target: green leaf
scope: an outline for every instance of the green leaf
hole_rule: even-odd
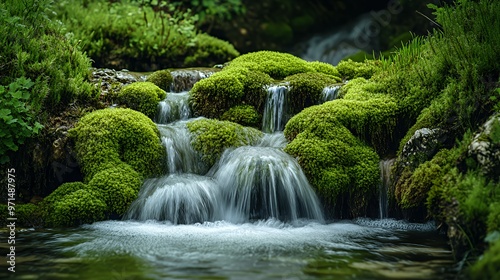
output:
[[[10,115],[11,114],[11,110],[9,109],[0,109],[0,118],[3,118]]]

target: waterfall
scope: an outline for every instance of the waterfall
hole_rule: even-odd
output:
[[[286,106],[286,96],[288,92],[288,85],[275,85],[268,87],[268,93],[264,110],[263,117],[263,123],[262,127],[264,132],[270,133],[278,131],[283,131],[285,125],[287,121],[285,117],[287,107]]]
[[[201,160],[201,155],[196,151],[194,149],[191,144],[191,136],[186,125],[188,121],[181,121],[166,125],[158,125],[161,136],[162,142],[166,149],[166,161],[169,174],[178,173],[186,173],[203,174],[209,169]]]
[[[381,160],[379,164],[381,172],[381,178],[379,188],[379,216],[381,219],[388,218],[388,189],[391,183],[391,169],[393,162],[394,164],[395,159],[387,159],[385,160]]]
[[[295,221],[300,218],[312,219],[323,221],[323,217],[318,198],[308,183],[307,179],[295,159],[278,148],[268,147],[255,147],[245,146],[230,150],[226,150],[219,163],[212,172],[214,177],[221,189],[221,195],[225,204],[221,213],[221,219],[233,222],[244,222],[249,220],[275,218],[284,221]]]
[[[339,91],[341,87],[341,85],[335,85],[333,86],[328,86],[324,88],[321,95],[322,99],[322,102],[325,102],[333,100],[337,98],[338,96]]]
[[[188,101],[189,97],[189,92],[185,91],[179,93],[169,92],[164,100],[159,103],[158,107],[159,107],[157,116],[155,120],[157,124],[166,124],[178,120],[187,120],[191,115],[191,111],[189,107]]]

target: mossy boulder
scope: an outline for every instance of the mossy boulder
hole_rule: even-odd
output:
[[[240,125],[232,122],[209,119],[198,119],[188,123],[187,126],[192,135],[192,144],[195,150],[196,150],[202,154],[202,160],[210,166],[212,166],[221,156],[225,149],[229,148],[256,144],[261,138],[263,134],[262,132],[256,129]]]
[[[203,116],[209,118],[220,118],[224,112],[235,106],[244,104],[251,105],[258,109],[263,108],[265,101],[266,92],[264,86],[271,83],[272,79],[268,75],[258,71],[253,71],[240,67],[235,67],[230,69],[224,70],[214,74],[209,78],[201,80],[195,84],[191,91],[190,104],[194,111],[195,115]]]
[[[161,70],[159,70],[154,72],[148,76],[147,75],[146,82],[150,82],[154,84],[164,91],[169,91],[171,85],[173,81],[173,79],[172,75],[169,70],[165,69]],[[161,99],[165,99],[165,96],[161,97],[161,93],[158,97]],[[155,91],[159,93],[156,88]]]
[[[130,108],[140,112],[152,119],[156,115],[158,108],[158,103],[166,97],[166,92],[152,82],[136,82],[123,87],[120,91],[117,96],[118,102]]]
[[[99,221],[105,219],[106,215],[107,206],[100,198],[100,194],[88,188],[77,190],[64,196],[60,199],[54,202],[53,207],[53,212],[48,224],[54,226],[74,226]]]
[[[363,78],[368,79],[381,70],[381,62],[377,60],[366,60],[363,62],[356,62],[349,59],[348,60],[344,60],[338,63],[336,69],[344,80],[349,80],[362,77]]]
[[[93,176],[92,180],[88,184],[89,188],[98,190],[100,194],[99,198],[106,204],[108,212],[122,216],[130,205],[137,197],[140,188],[142,184],[141,176],[127,164],[122,163],[122,164],[101,171]]]
[[[240,124],[244,126],[248,126],[257,128],[260,127],[262,117],[253,106],[249,105],[240,105],[233,107],[227,111],[222,115],[221,120],[234,122]]]
[[[125,163],[129,164],[141,177],[145,177],[160,174],[163,168],[161,163],[165,153],[165,149],[161,144],[160,135],[157,126],[147,117],[141,113],[130,109],[116,108],[115,109],[109,108],[92,112],[81,118],[74,129],[70,130],[69,134],[74,140],[78,160],[82,168],[86,182],[90,181],[96,174],[103,170]]]
[[[284,81],[288,83],[290,89],[287,98],[290,108],[290,112],[293,116],[305,108],[313,105],[320,104],[322,93],[325,87],[335,84],[340,83],[340,78],[322,73],[309,72],[307,73],[300,73],[286,77]]]
[[[315,71],[316,72],[325,74],[337,77],[339,80],[340,78],[340,74],[336,67],[328,63],[319,61],[313,61],[308,63]]]
[[[235,49],[233,45],[228,42],[214,37],[207,34],[200,34],[196,36],[196,42],[194,46],[188,50],[188,55],[184,61],[184,66],[188,67],[195,66],[199,67],[202,66],[212,66],[218,64],[227,62],[239,56],[239,52]]]

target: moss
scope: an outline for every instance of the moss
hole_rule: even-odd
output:
[[[165,153],[164,147],[161,145],[160,136],[158,129],[154,123],[142,113],[129,109],[115,108],[117,109],[105,109],[92,112],[82,117],[74,129],[70,130],[69,134],[75,141],[75,147],[78,160],[81,166],[87,182],[91,180],[94,175],[101,171],[120,164],[124,162],[128,164],[143,177],[145,177],[161,173],[162,167],[161,163]]]
[[[325,74],[337,77],[340,77],[340,74],[338,70],[332,65],[328,63],[317,61],[311,61],[313,62],[309,62],[309,66],[311,66],[316,72]]]
[[[97,221],[105,219],[105,214],[107,207],[105,203],[100,198],[99,194],[89,189],[80,189],[64,196],[53,204],[53,212],[49,221],[49,225],[56,226],[74,226]]]
[[[369,198],[374,192],[379,180],[379,159],[376,153],[360,141],[345,127],[337,121],[318,118],[312,122],[286,146],[285,151],[297,158],[306,175],[327,208],[335,208],[336,217],[342,217],[342,213],[351,217],[364,216]],[[285,128],[285,136],[290,136]]]
[[[301,73],[286,77],[285,81],[289,83],[290,89],[288,97],[291,113],[296,114],[307,107],[320,103],[323,89],[328,86],[341,82],[336,77],[321,73],[315,73],[311,72],[309,73]]]
[[[195,46],[188,50],[189,55],[185,58],[184,63],[184,67],[197,66],[211,66],[229,61],[240,55],[233,45],[228,42],[214,37],[207,34],[199,34],[196,38]]]
[[[290,54],[271,51],[260,51],[256,52],[248,53],[235,58],[226,68],[241,67],[254,71],[259,71],[267,74],[275,79],[282,79],[288,76],[295,74],[307,72],[315,72],[315,70],[308,62]]]
[[[470,269],[470,275],[471,279],[482,279],[486,280],[491,279],[500,279],[500,238],[490,245],[490,247],[484,254]]]
[[[372,60],[366,60],[363,62],[355,62],[349,59],[339,62],[336,68],[340,74],[343,79],[348,80],[361,77],[368,79],[381,70],[381,65],[380,61]]]
[[[89,182],[88,186],[93,189],[98,190],[100,194],[99,198],[107,205],[107,211],[114,214],[123,215],[128,208],[131,202],[137,198],[138,192],[141,186],[142,182],[140,175],[127,164],[121,163],[123,164],[103,170],[93,176],[92,180]]]
[[[402,209],[406,209],[419,207],[423,207],[427,199],[428,193],[433,185],[435,180],[438,180],[442,175],[442,168],[430,160],[419,166],[408,178],[404,178],[404,174],[398,182],[402,182],[401,184],[397,184],[395,190],[395,196],[398,203]]]
[[[252,105],[239,105],[234,107],[233,107],[227,111],[222,115],[221,120],[229,121],[234,122],[240,124],[244,126],[249,126],[258,128],[261,123],[261,116]]]
[[[344,61],[348,61],[350,60],[354,62],[363,63],[365,60],[374,58],[372,54],[370,54],[365,51],[359,51],[341,60]]]
[[[253,71],[239,67],[232,67],[234,68],[224,70],[214,74],[210,78],[204,79],[196,83],[191,91],[190,103],[195,114],[209,118],[220,118],[224,112],[235,106],[245,104],[252,105],[256,108],[262,108],[265,101],[265,93],[264,86],[272,81],[268,75],[257,71]]]
[[[156,71],[151,74],[146,78],[146,82],[150,82],[154,84],[164,91],[169,91],[171,85],[173,81],[173,78],[169,70],[165,69],[164,70],[160,70]],[[161,93],[158,97],[161,99],[165,99],[165,96],[161,97]],[[156,88],[155,91],[157,91]]]
[[[495,202],[490,204],[489,214],[487,218],[487,232],[490,233],[496,231],[500,232],[500,201]]]
[[[23,226],[30,227],[34,227],[42,225],[43,222],[42,213],[39,205],[31,204],[33,203],[29,203],[27,204],[17,204],[15,208],[16,210],[16,216],[18,224]]]
[[[190,122],[187,124],[188,128],[192,134],[192,144],[195,150],[201,153],[203,161],[211,166],[220,158],[225,149],[232,147],[236,147],[255,144],[262,136],[263,133],[253,128],[245,127],[238,124],[227,121],[222,121],[207,119],[201,119]]]
[[[135,82],[122,88],[118,94],[117,98],[119,103],[127,106],[127,107],[135,110],[141,112],[150,118],[154,118],[157,112],[158,103],[166,97],[166,92],[152,82]]]

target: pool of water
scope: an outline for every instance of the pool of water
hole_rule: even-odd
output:
[[[1,279],[201,279],[454,279],[457,273],[455,269],[456,265],[444,236],[438,234],[432,224],[411,224],[399,221],[358,219],[353,221],[340,221],[324,224],[308,221],[298,221],[292,225],[275,220],[260,221],[251,223],[235,224],[224,222],[211,222],[189,225],[173,225],[167,222],[105,221],[66,230],[47,229],[41,230],[29,229],[18,232],[16,242],[16,274],[8,272],[6,262],[2,264]]]

